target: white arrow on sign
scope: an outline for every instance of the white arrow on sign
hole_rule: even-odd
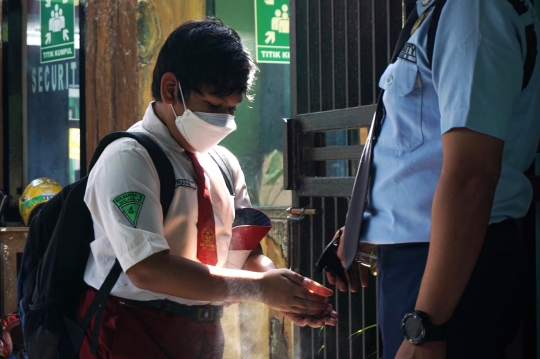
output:
[[[276,38],[275,33],[274,31],[267,31],[265,34],[267,37],[265,41],[266,45],[267,44],[271,42],[272,44],[275,43]]]
[[[64,5],[66,2],[67,4],[69,0],[63,0]]]
[[[63,39],[64,41],[68,41],[69,39],[69,34],[68,36],[69,31],[68,29],[64,29],[63,32]]]
[[[45,44],[47,44],[51,43],[51,33],[49,32],[50,33],[46,33],[46,37]]]
[[[51,0],[45,0],[45,7],[50,7],[51,5]]]

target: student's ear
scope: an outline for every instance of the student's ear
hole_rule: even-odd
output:
[[[163,103],[168,104],[174,104],[178,96],[178,82],[175,75],[171,72],[166,72],[162,77],[160,87],[160,92]]]

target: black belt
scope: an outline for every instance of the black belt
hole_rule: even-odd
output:
[[[188,317],[197,322],[210,322],[219,320],[223,315],[223,306],[213,306],[209,305],[201,306],[189,306],[165,300],[140,301],[130,300],[130,302],[159,311],[163,310],[170,314],[178,315]]]

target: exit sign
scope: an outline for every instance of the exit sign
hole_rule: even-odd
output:
[[[41,47],[40,51],[41,59],[41,63],[47,63],[76,57],[75,56],[75,29],[74,25],[75,11],[74,0],[40,0],[40,7],[41,35]]]
[[[289,0],[255,0],[256,42],[256,61],[260,63],[290,63],[290,42],[289,38],[290,26],[290,13]]]

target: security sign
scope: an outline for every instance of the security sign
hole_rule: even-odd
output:
[[[256,38],[256,61],[260,63],[290,63],[290,42],[289,38],[290,26],[290,13],[289,0],[255,0]]]
[[[41,0],[40,8],[41,30],[41,48],[40,52],[41,58],[41,63],[46,63],[73,58],[75,58],[75,33],[74,25],[75,9],[74,0]]]

